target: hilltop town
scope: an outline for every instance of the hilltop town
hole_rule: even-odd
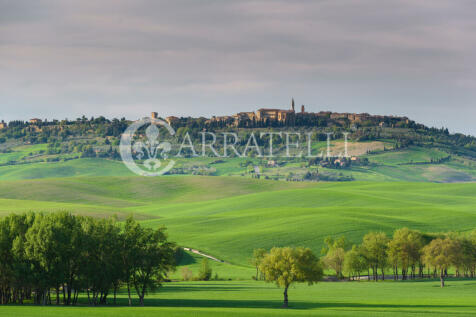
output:
[[[255,111],[247,112],[240,112],[233,115],[219,116],[213,116],[210,118],[197,118],[169,116],[165,118],[166,122],[173,127],[188,126],[195,121],[200,126],[208,128],[223,128],[230,127],[247,128],[268,127],[291,126],[307,126],[330,127],[334,126],[343,128],[376,127],[387,127],[410,128],[415,127],[415,122],[410,120],[406,117],[401,117],[390,115],[373,115],[366,113],[340,113],[328,111],[312,112],[306,112],[305,105],[301,105],[300,111],[296,111],[294,99],[292,99],[290,109],[266,108],[260,108]],[[28,124],[33,127],[39,127],[47,125],[54,125],[59,122],[56,120],[49,122],[36,118],[32,118],[27,121],[20,124]],[[0,125],[0,129],[8,128],[9,124],[1,120]],[[158,112],[151,112],[151,118],[158,119],[160,116]],[[75,121],[85,121],[80,118]],[[21,122],[14,121],[15,125]]]
[[[396,127],[410,127],[414,122],[405,117],[375,115],[371,115],[367,113],[339,113],[327,111],[315,112],[306,112],[305,105],[301,105],[300,111],[296,111],[294,99],[292,99],[290,109],[265,108],[261,108],[253,112],[240,112],[233,115],[221,116],[214,116],[210,118],[181,118],[174,116],[165,117],[166,122],[174,127],[185,125],[192,120],[197,120],[202,119],[204,125],[210,128],[236,127],[249,128],[275,126],[336,126],[348,128],[357,128],[363,126]],[[160,115],[156,112],[152,112],[151,117],[157,119]]]

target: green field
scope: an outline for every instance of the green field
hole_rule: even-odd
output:
[[[460,281],[448,281],[448,286],[441,289],[438,281],[430,282],[343,282],[339,283],[323,282],[310,287],[306,285],[297,285],[289,290],[290,308],[285,310],[281,309],[282,290],[271,284],[250,281],[214,282],[186,282],[166,283],[159,292],[146,297],[145,307],[85,307],[87,298],[82,298],[82,307],[73,307],[6,306],[0,307],[0,315],[21,317],[38,316],[118,316],[265,316],[434,316],[474,316],[476,305],[474,298],[476,287],[476,281],[462,280]],[[121,293],[118,304],[126,305],[126,293]]]
[[[121,161],[117,161],[102,159],[74,159],[74,160],[55,162],[41,162],[12,165],[0,166],[0,179],[5,180],[28,179],[65,177],[88,176],[120,176],[133,175],[133,173],[128,170]]]
[[[391,234],[395,228],[407,227],[428,232],[453,231],[468,231],[476,228],[476,183],[440,184],[432,183],[372,182],[322,183],[268,181],[233,177],[211,177],[172,176],[154,178],[132,177],[87,177],[8,181],[0,181],[0,214],[12,212],[69,210],[73,212],[98,216],[118,215],[120,219],[132,213],[146,225],[154,227],[165,225],[172,240],[184,246],[196,248],[233,264],[246,265],[253,249],[259,247],[270,248],[274,246],[306,246],[319,253],[325,236],[346,235],[353,243],[358,243],[364,234],[372,230],[381,230]]]
[[[391,142],[375,141],[373,142],[349,142],[349,154],[354,153],[358,156],[370,160],[367,166],[357,165],[340,169],[313,166],[313,170],[318,169],[320,173],[331,175],[337,180],[339,175],[350,177],[354,180],[362,181],[457,182],[465,182],[476,181],[476,160],[452,154],[450,160],[439,163],[438,161],[451,155],[443,149],[413,146],[393,151]],[[47,149],[47,144],[13,146],[10,153],[0,153],[0,180],[11,180],[87,176],[130,176],[134,175],[124,165],[121,161],[101,158],[77,158],[78,154],[47,155],[43,153]],[[255,157],[239,158],[196,157],[194,158],[176,158],[175,168],[182,169],[185,174],[194,174],[220,176],[235,176],[251,178],[254,174],[250,173],[255,165],[260,168],[261,178],[267,178],[284,180],[291,174],[301,177],[309,170],[307,158],[299,158],[280,160],[279,166],[271,167],[267,165],[269,158],[259,158]],[[343,145],[341,141],[332,142],[332,154],[343,153]],[[326,142],[319,142],[313,150],[313,155],[321,151]],[[372,151],[366,155],[366,150]]]
[[[113,175],[125,170],[121,164],[105,168],[104,159],[82,159],[56,163],[37,163],[24,166],[44,165],[33,169],[46,177],[35,179],[17,179],[27,170],[12,166],[2,166],[12,180],[0,180],[0,216],[13,212],[52,212],[62,210],[98,217],[118,216],[120,221],[132,213],[143,225],[154,227],[166,226],[171,239],[182,246],[194,248],[223,260],[226,263],[209,262],[219,281],[202,282],[180,282],[182,268],[187,267],[196,275],[203,257],[187,252],[176,271],[168,274],[173,283],[165,283],[161,290],[146,297],[146,307],[126,307],[126,293],[122,291],[119,298],[121,308],[110,306],[89,308],[84,294],[78,307],[15,305],[0,306],[0,316],[294,316],[389,316],[448,315],[471,316],[476,309],[474,298],[476,282],[471,280],[450,280],[442,290],[438,281],[392,282],[323,282],[313,286],[297,285],[289,290],[291,309],[281,310],[282,291],[273,285],[250,280],[256,271],[248,262],[254,248],[279,246],[306,246],[319,255],[325,237],[344,235],[353,243],[359,243],[364,234],[372,230],[383,230],[389,235],[397,228],[406,227],[427,232],[468,231],[476,228],[476,183],[382,182],[288,182],[227,176],[167,176],[151,178],[132,176],[125,171],[124,176],[85,176],[67,177],[71,172],[58,175],[56,170],[60,164],[74,166],[73,171],[77,171],[79,164],[84,164],[79,175],[92,175],[97,165],[99,171]],[[408,164],[398,168],[412,168]]]

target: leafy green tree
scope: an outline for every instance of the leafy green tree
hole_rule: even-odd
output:
[[[134,287],[139,298],[140,305],[144,306],[144,298],[148,291],[157,289],[165,278],[166,273],[175,267],[174,249],[175,245],[167,240],[164,227],[154,230],[150,228],[143,228],[130,216],[126,221],[121,239],[121,254],[123,269],[123,278],[127,285],[128,289],[129,305],[132,305],[130,291],[131,286]]]
[[[83,285],[87,290],[89,303],[94,305],[99,304],[106,304],[108,294],[111,287],[114,291],[114,303],[116,303],[116,294],[122,275],[122,263],[120,260],[120,227],[116,224],[115,219],[104,219],[98,220],[91,218],[85,218],[83,224],[83,229],[85,233],[85,254],[83,258],[82,273],[83,281]]]
[[[347,251],[345,255],[343,270],[350,276],[354,277],[358,276],[360,281],[360,273],[367,269],[368,265],[367,264],[364,256],[360,247],[353,245],[351,250]]]
[[[470,274],[471,278],[474,278],[476,274],[476,251],[473,251],[472,254],[472,265],[470,270]],[[473,250],[476,250],[476,229],[472,231],[469,236],[469,240],[471,241]]]
[[[0,304],[7,304],[10,299],[10,294],[12,283],[13,264],[14,264],[12,251],[11,252],[13,240],[11,234],[9,221],[6,219],[2,219],[0,222]]]
[[[402,279],[406,279],[409,271],[411,268],[411,277],[414,278],[416,267],[420,260],[421,256],[421,251],[424,245],[423,237],[421,233],[407,228],[402,228],[395,231],[392,239],[388,244],[388,253],[389,259],[392,264],[394,271],[394,276],[398,278],[398,267],[401,267]]]
[[[365,256],[367,262],[372,269],[375,282],[378,280],[378,269],[381,268],[382,279],[384,279],[384,273],[388,263],[387,258],[387,252],[388,244],[389,240],[385,233],[381,232],[371,232],[366,234],[363,238],[362,249]]]
[[[460,251],[456,255],[454,264],[456,268],[456,276],[460,277],[462,273],[466,276],[474,275],[473,273],[476,260],[476,244],[474,244],[470,237],[460,234],[455,238],[460,247]]]
[[[33,290],[35,304],[51,304],[52,297],[50,293],[51,289],[56,290],[56,303],[59,304],[61,289],[65,305],[76,304],[80,291],[86,289],[91,304],[105,304],[110,290],[114,288],[114,294],[123,280],[128,286],[130,303],[130,287],[135,287],[141,306],[148,291],[157,289],[169,271],[175,267],[174,250],[175,244],[168,242],[163,228],[155,230],[142,227],[130,217],[122,228],[112,219],[97,220],[90,217],[75,216],[66,212],[58,213],[13,215],[0,219],[0,299],[3,304],[18,300],[21,304],[24,298],[30,298]]]
[[[324,264],[328,267],[332,268],[336,273],[336,278],[341,278],[344,276],[342,275],[345,257],[345,249],[347,245],[347,239],[343,236],[335,240],[331,237],[327,237],[324,242],[326,246],[323,248],[322,253],[326,255],[323,259]]]
[[[38,214],[33,224],[26,234],[25,249],[26,256],[31,260],[36,277],[35,280],[35,302],[46,304],[47,299],[48,289],[52,287],[56,288],[56,296],[58,301],[60,287],[65,279],[65,272],[61,260],[61,254],[59,238],[53,228],[53,222],[52,217],[42,214]]]
[[[35,214],[31,213],[19,215],[13,214],[0,219],[0,303],[4,304],[17,302],[22,304],[24,298],[29,296],[28,284],[30,286],[32,275],[32,271],[23,251],[20,247],[24,244],[25,239],[25,235],[35,218]]]
[[[264,274],[266,282],[274,282],[279,287],[284,287],[284,298],[283,307],[288,308],[288,290],[289,286],[296,282],[306,282],[310,285],[321,280],[323,274],[323,270],[319,259],[314,255],[310,249],[301,247],[297,248],[284,247],[282,248],[274,248],[268,253],[264,257],[260,265],[260,269]]]
[[[122,281],[127,285],[128,297],[128,305],[132,307],[131,286],[131,278],[134,271],[135,261],[137,256],[139,252],[137,245],[141,234],[141,228],[139,224],[130,215],[126,220],[122,231],[120,237],[120,244],[121,242],[120,252],[122,264]]]
[[[77,284],[81,267],[83,244],[83,233],[81,229],[81,218],[65,212],[60,213],[45,215],[41,214],[36,217],[35,221],[26,235],[25,250],[27,257],[32,260],[37,269],[43,272],[37,291],[42,295],[43,304],[45,304],[49,294],[49,287],[55,287],[58,301],[60,285],[63,290],[63,302],[67,305],[76,303],[78,294]],[[75,293],[71,293],[74,289]]]
[[[441,287],[445,286],[444,278],[447,271],[451,266],[455,263],[460,251],[460,247],[457,241],[448,237],[444,239],[439,238],[435,239],[423,248],[423,258],[425,263],[430,266],[433,267],[440,272]]]
[[[475,230],[469,234],[465,233],[457,233],[449,232],[446,236],[453,240],[458,244],[459,248],[459,252],[455,253],[453,264],[457,278],[462,275],[473,277],[476,264],[476,230]]]
[[[6,220],[10,219],[11,237],[13,241],[11,250],[13,255],[13,278],[14,282],[13,287],[14,287],[13,294],[13,303],[15,303],[15,298],[18,299],[19,304],[23,304],[23,299],[31,297],[31,289],[34,282],[34,273],[32,269],[31,263],[26,256],[24,249],[26,238],[26,234],[34,221],[36,215],[32,212],[20,215],[16,215],[12,214],[4,219]]]
[[[207,281],[211,279],[212,273],[212,269],[210,266],[209,261],[207,258],[203,258],[202,261],[200,270],[198,274],[198,279],[200,280]]]
[[[164,228],[155,229],[147,228],[143,228],[142,233],[138,242],[137,251],[138,251],[132,276],[132,280],[141,306],[144,306],[144,298],[148,291],[153,291],[160,287],[168,272],[175,268],[174,249],[175,245],[167,240]]]
[[[345,258],[345,250],[342,248],[335,248],[337,249],[333,249],[329,250],[325,257],[324,256],[323,261],[326,266],[326,267],[331,268],[336,272],[336,277],[340,279],[341,278],[343,278],[343,270]]]
[[[252,258],[251,259],[251,263],[256,269],[256,274],[255,279],[258,280],[259,278],[259,268],[260,264],[266,253],[266,250],[262,248],[257,248],[259,249],[254,249]]]

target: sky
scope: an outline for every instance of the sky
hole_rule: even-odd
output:
[[[74,119],[83,115],[137,119],[155,110],[162,116],[201,116],[224,115],[266,107],[289,108],[292,96],[298,106],[305,104],[308,111],[364,112],[386,115],[403,115],[430,126],[448,127],[450,131],[476,135],[476,0],[393,0],[242,1],[204,0],[136,1],[112,0],[88,1],[0,0],[0,120],[39,118]]]

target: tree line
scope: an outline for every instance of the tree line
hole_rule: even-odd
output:
[[[394,280],[403,280],[428,277],[429,278],[439,278],[443,288],[445,278],[449,276],[448,271],[453,270],[456,277],[469,277],[474,278],[476,273],[476,229],[469,233],[453,233],[429,234],[406,228],[394,230],[393,236],[389,237],[383,232],[370,232],[364,235],[361,244],[350,246],[347,239],[343,236],[336,239],[329,237],[325,239],[321,260],[323,267],[335,271],[337,279],[342,279],[346,277],[350,280],[361,279],[361,275],[367,275],[369,279],[376,281],[385,279],[385,273],[392,272]],[[267,251],[263,249],[255,249],[251,261],[256,268],[254,279],[267,279],[264,271],[260,270],[264,259],[267,255]]]
[[[424,233],[406,228],[394,230],[393,237],[388,237],[384,232],[369,232],[364,236],[360,245],[354,245],[349,248],[345,236],[337,239],[327,238],[322,253],[325,254],[323,261],[327,267],[334,270],[338,278],[343,278],[345,273],[351,279],[360,279],[360,275],[364,272],[373,280],[385,279],[385,272],[392,272],[395,280],[401,279],[403,280],[427,277],[432,278],[440,277],[442,288],[444,284],[444,278],[448,276],[448,270],[453,269],[456,277],[464,276],[474,278],[476,269],[476,230],[470,233],[450,233],[432,234]]]
[[[175,244],[168,241],[164,228],[154,229],[143,227],[130,216],[123,224],[117,223],[115,219],[96,219],[91,217],[74,215],[66,212],[44,214],[34,212],[19,215],[15,214],[0,219],[0,304],[14,303],[23,304],[24,300],[32,300],[36,304],[55,304],[73,305],[77,303],[79,294],[86,291],[89,305],[106,304],[108,297],[112,292],[116,305],[116,293],[121,286],[127,287],[128,297],[128,304],[132,305],[132,291],[136,293],[139,299],[140,305],[144,305],[144,297],[150,291],[156,290],[166,278],[166,273],[175,268],[176,261],[174,257],[176,250]]]

